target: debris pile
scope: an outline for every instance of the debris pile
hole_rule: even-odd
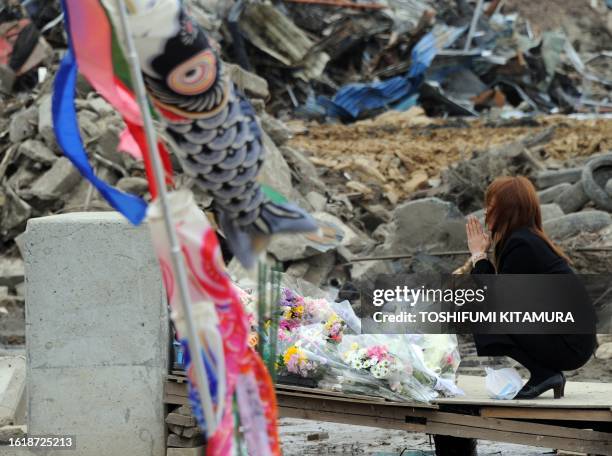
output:
[[[483,112],[496,111],[507,117],[520,117],[532,113],[609,112],[612,108],[609,92],[612,82],[609,51],[606,47],[612,35],[606,20],[608,9],[604,2],[572,2],[569,6],[559,5],[556,12],[546,5],[536,6],[523,2],[448,0],[313,1],[287,0],[273,3],[238,1],[227,11],[226,26],[220,29],[226,57],[264,77],[270,84],[273,101],[267,109],[277,114],[302,116],[313,119],[336,119],[346,122],[375,115],[392,108],[402,111],[419,103],[431,115],[477,116]]]

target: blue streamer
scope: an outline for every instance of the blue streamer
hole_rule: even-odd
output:
[[[204,416],[200,395],[198,389],[193,386],[190,381],[189,385],[188,394],[193,414],[201,429],[206,430],[206,422]],[[218,382],[215,369],[208,358],[204,349],[202,349],[201,354],[209,381],[209,385],[208,385],[212,400],[216,404],[218,404],[220,398],[218,396]],[[185,369],[188,370],[191,363],[191,360],[188,341],[185,338],[180,340],[183,348]]]

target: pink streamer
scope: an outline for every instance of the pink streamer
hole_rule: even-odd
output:
[[[119,151],[127,153],[133,157],[139,160],[143,158],[142,152],[138,144],[128,129],[124,129],[121,134],[119,143],[118,148]]]
[[[105,10],[98,1],[90,0],[66,0],[70,19],[69,28],[75,53],[79,67],[79,72],[83,74],[96,90],[128,120],[138,125],[142,125],[142,121],[139,108],[132,94],[128,92],[116,83],[111,45],[112,41],[112,30]]]

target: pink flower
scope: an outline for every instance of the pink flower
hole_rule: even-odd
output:
[[[295,373],[299,373],[299,360],[298,356],[292,356],[287,364],[287,370],[290,372]]]
[[[388,349],[384,346],[374,346],[367,349],[367,355],[368,357],[376,360],[376,361],[380,361],[388,358]]]

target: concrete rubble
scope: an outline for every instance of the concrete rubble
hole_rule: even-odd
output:
[[[185,456],[192,454],[188,451],[193,451],[195,455],[195,449],[201,449],[205,442],[204,437],[192,413],[191,407],[186,405],[182,405],[169,412],[165,419],[168,430],[167,447],[169,448],[168,455]]]
[[[26,406],[25,396],[26,378],[26,363],[25,356],[5,356],[0,358],[0,444],[8,441],[8,439],[23,436],[25,428]]]

